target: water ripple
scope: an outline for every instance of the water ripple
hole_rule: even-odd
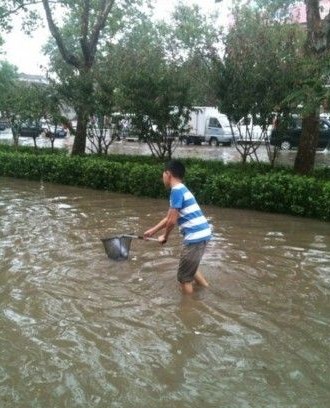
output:
[[[112,262],[105,256],[100,237],[129,232],[141,233],[166,214],[167,201],[146,199],[69,187],[0,178],[1,199],[0,262],[0,344],[2,363],[0,369],[0,399],[4,408],[32,406],[122,408],[136,406],[170,408],[231,407],[303,407],[324,408],[329,400],[329,351],[330,237],[328,224],[316,221],[247,211],[236,211],[206,207],[207,216],[214,226],[214,240],[210,242],[201,266],[211,285],[210,289],[197,291],[192,297],[183,297],[178,290],[176,272],[181,240],[176,230],[167,245],[162,247],[155,243],[136,240],[132,242],[129,261]]]

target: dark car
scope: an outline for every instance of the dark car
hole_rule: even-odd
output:
[[[55,125],[50,125],[47,127],[43,126],[41,123],[35,122],[27,122],[20,125],[19,132],[20,136],[25,137],[31,137],[35,138],[43,134],[47,137],[60,138],[65,138],[67,135],[67,130],[65,129],[61,126],[57,126],[55,130]]]
[[[25,137],[31,137],[35,138],[39,136],[43,131],[42,126],[41,128],[40,124],[31,122],[25,122],[27,123],[22,123],[19,128],[19,132],[20,136]]]
[[[57,128],[55,133],[55,137],[58,138],[65,138],[67,135],[67,129],[63,128],[65,127],[59,127],[61,128]]]
[[[271,145],[280,147],[283,150],[289,150],[293,148],[297,148],[299,144],[299,140],[302,133],[302,122],[301,118],[294,117],[289,120],[289,123],[286,129],[274,128],[271,133],[270,138],[270,143]],[[319,123],[319,134],[318,147],[323,149],[330,145],[330,122],[325,119],[320,118]]]
[[[65,138],[67,135],[67,129],[60,125],[55,126],[55,125],[45,122],[41,124],[46,137],[57,138]]]
[[[10,127],[10,125],[8,121],[6,120],[0,119],[0,131],[6,130],[5,129]]]
[[[44,128],[45,135],[46,137],[59,138],[65,138],[67,135],[67,130],[64,128],[60,126],[56,127],[56,130],[54,125],[49,128]]]

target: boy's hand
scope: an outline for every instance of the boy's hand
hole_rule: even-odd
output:
[[[145,231],[143,235],[144,239],[152,237],[154,234],[155,233],[153,228],[150,229],[146,231]]]
[[[158,237],[158,241],[162,244],[165,244],[167,242],[167,238],[166,240],[165,235],[162,235]]]

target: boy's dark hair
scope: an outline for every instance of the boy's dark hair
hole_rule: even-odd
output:
[[[165,164],[165,171],[169,171],[173,176],[182,180],[184,178],[185,172],[185,167],[182,162],[181,162],[177,160],[172,160]]]

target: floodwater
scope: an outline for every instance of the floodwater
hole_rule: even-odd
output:
[[[200,146],[190,145],[187,146],[178,144],[173,151],[173,158],[200,158],[206,160],[220,160],[225,163],[234,162],[242,162],[242,157],[235,146],[230,147],[218,146],[217,148],[204,143]],[[150,149],[146,143],[120,141],[112,144],[109,151],[112,153],[142,155],[150,155]],[[297,151],[296,149],[288,151],[279,151],[276,161],[276,165],[282,165],[290,167],[293,167]],[[325,150],[317,149],[315,156],[315,167],[330,166],[330,150]],[[249,161],[257,161],[270,163],[265,145],[261,144],[257,150],[257,154],[252,156],[246,160]]]
[[[125,233],[141,233],[160,219],[167,211],[167,201],[148,199],[78,188],[5,178],[0,178],[0,303],[0,408],[86,407],[115,408],[212,408],[216,407],[241,408],[327,408],[330,400],[330,223],[307,219],[256,212],[203,207],[214,228],[214,235],[202,263],[202,269],[211,284],[210,288],[197,291],[193,296],[183,296],[178,289],[175,276],[181,240],[176,229],[167,244],[161,247],[157,242],[133,240],[128,261],[117,262],[107,259],[100,238]]]
[[[206,144],[199,146],[189,145],[187,146],[178,144],[173,150],[173,158],[199,158],[209,160],[221,160],[225,163],[242,161],[241,155],[235,147],[222,147],[224,146],[213,147]],[[142,143],[123,140],[113,142],[110,146],[109,153],[118,154],[151,155],[150,149],[146,143]],[[276,161],[277,164],[292,167],[294,163],[297,152],[297,150],[279,151]],[[315,156],[315,167],[330,166],[330,150],[322,150],[318,149]],[[64,148],[71,152],[74,137],[69,135],[63,139],[55,139],[54,144],[54,148]],[[269,162],[266,147],[262,144],[257,151],[257,158],[252,156],[253,162],[257,159],[261,162]],[[12,143],[12,132],[8,129],[5,131],[0,132],[0,143]],[[51,147],[51,140],[43,136],[37,137],[37,147]],[[33,146],[33,139],[28,137],[21,137],[19,140],[20,145]]]

